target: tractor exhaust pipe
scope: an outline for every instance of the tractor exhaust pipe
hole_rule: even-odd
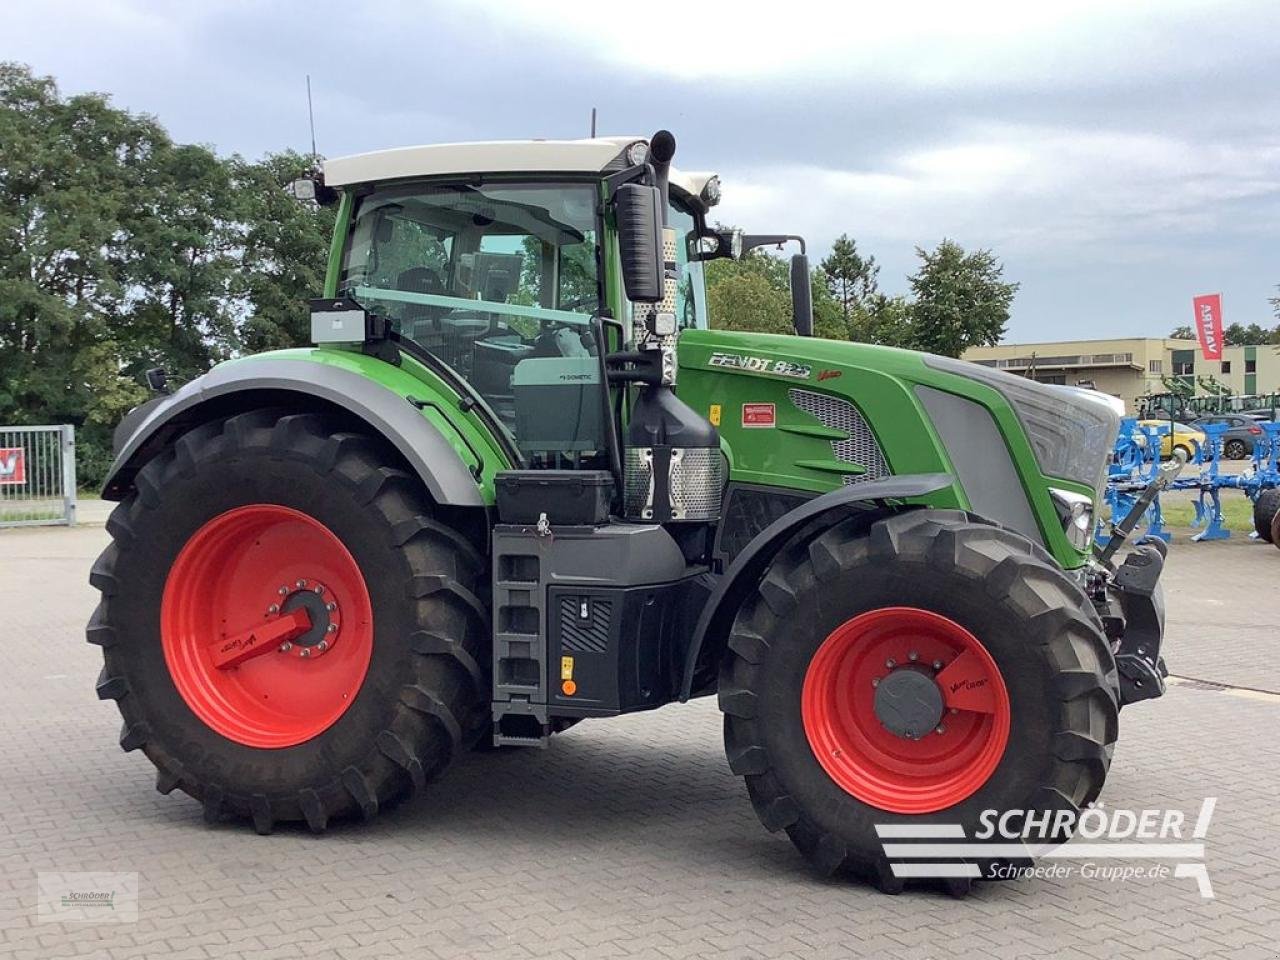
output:
[[[668,218],[669,190],[669,177],[670,165],[676,149],[676,140],[670,131],[664,129],[656,132],[650,139],[649,158],[655,174],[655,184],[661,195],[662,224],[666,226]]]

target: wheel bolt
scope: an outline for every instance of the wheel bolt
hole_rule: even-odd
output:
[[[279,650],[281,652],[287,652],[291,650],[293,646],[291,642],[285,642],[280,645]]]
[[[943,665],[940,660],[935,660],[932,664],[932,668],[936,671],[940,671]]]
[[[302,658],[306,658],[310,657],[311,653],[310,648],[302,648],[300,651],[300,655]]]
[[[317,645],[317,649],[322,652],[328,649],[327,641],[321,640]]]
[[[331,623],[326,627],[327,632],[331,634],[336,633],[338,628],[336,624]]]
[[[950,713],[954,715],[954,714],[958,714],[958,708],[950,708]]]
[[[940,724],[935,728],[935,733],[940,735],[945,733],[945,727]]]
[[[873,687],[878,687],[880,683],[880,678],[873,678],[871,682]]]
[[[329,612],[333,612],[337,609],[335,603],[329,602],[326,606],[326,610]]]
[[[279,612],[280,608],[278,604],[273,603],[269,606],[268,611],[269,614],[274,614]]]
[[[896,668],[896,661],[892,659],[888,659],[885,664],[886,668],[891,669]]]
[[[304,589],[306,586],[306,579],[298,579],[295,585],[297,589]]]
[[[278,589],[278,593],[282,596],[286,596],[289,591],[287,586],[282,586]]]
[[[314,588],[314,592],[318,595],[322,595],[325,591],[324,585],[317,584]]]
[[[912,650],[909,654],[909,660],[913,662],[917,661],[919,657],[918,653]]]

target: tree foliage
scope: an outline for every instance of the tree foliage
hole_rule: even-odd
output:
[[[708,311],[714,325],[722,329],[784,334],[792,332],[792,314],[787,263],[780,258],[759,250],[753,250],[738,261],[721,259],[709,262],[706,268]]]
[[[321,291],[332,212],[296,205],[279,187],[307,167],[308,160],[290,152],[251,162],[237,156],[221,158],[206,146],[175,144],[155,119],[116,108],[101,94],[62,96],[52,78],[37,76],[22,64],[0,63],[0,423],[69,422],[79,426],[78,453],[81,479],[92,484],[106,468],[110,429],[125,411],[145,397],[139,374],[160,365],[182,379],[200,374],[218,361],[242,351],[303,343],[306,339],[306,299]]]
[[[816,335],[823,337],[907,348],[958,356],[969,346],[995,344],[1003,334],[1018,284],[1002,281],[1003,268],[990,251],[965,252],[958,244],[945,239],[934,251],[916,249],[922,265],[910,281],[915,297],[888,296],[877,289],[878,268],[873,257],[859,255],[855,242],[843,234],[833,246],[833,251],[811,275]],[[792,330],[788,262],[768,252],[754,251],[740,261],[716,260],[707,265],[709,315],[713,326],[725,329],[785,333]]]
[[[834,301],[839,305],[846,329],[851,331],[855,313],[864,307],[878,292],[877,281],[879,268],[873,256],[863,257],[857,250],[856,242],[846,234],[841,234],[833,243],[831,253],[821,261],[820,266],[827,290]]]
[[[979,250],[969,253],[953,240],[943,240],[932,252],[917,248],[922,267],[909,280],[914,296],[912,307],[912,348],[956,358],[968,347],[997,344],[1003,335],[1010,315],[1010,307],[1019,285],[1003,281],[1003,267],[989,250]]]
[[[1256,323],[1244,325],[1237,322],[1225,326],[1223,330],[1223,343],[1228,346],[1238,346],[1280,344],[1280,324],[1270,329]],[[1173,329],[1169,334],[1169,338],[1196,340],[1198,335],[1190,325],[1182,325]],[[1278,301],[1272,299],[1273,305]]]

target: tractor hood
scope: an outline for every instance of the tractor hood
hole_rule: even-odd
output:
[[[688,330],[679,338],[679,394],[720,428],[731,464],[731,478],[755,484],[806,489],[815,492],[892,475],[946,472],[959,478],[954,503],[1006,524],[1045,544],[1068,566],[1080,565],[1089,545],[1076,529],[1071,545],[1063,543],[1064,503],[1096,502],[1120,422],[1110,400],[1084,391],[1036,383],[976,364],[900,349],[825,339],[712,330]]]

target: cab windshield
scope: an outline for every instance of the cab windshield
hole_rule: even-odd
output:
[[[677,322],[679,329],[697,328],[704,329],[708,328],[704,267],[703,261],[691,259],[698,242],[698,224],[693,214],[686,209],[677,198],[673,197],[668,208],[668,225],[676,231],[676,259],[678,274],[676,304]]]
[[[372,312],[392,320],[398,331],[450,366],[484,398],[532,462],[553,466],[599,455],[603,449],[599,365],[591,322],[601,303],[596,205],[598,187],[593,184],[453,184],[409,186],[370,192],[357,201],[339,283],[339,292],[355,299]]]

